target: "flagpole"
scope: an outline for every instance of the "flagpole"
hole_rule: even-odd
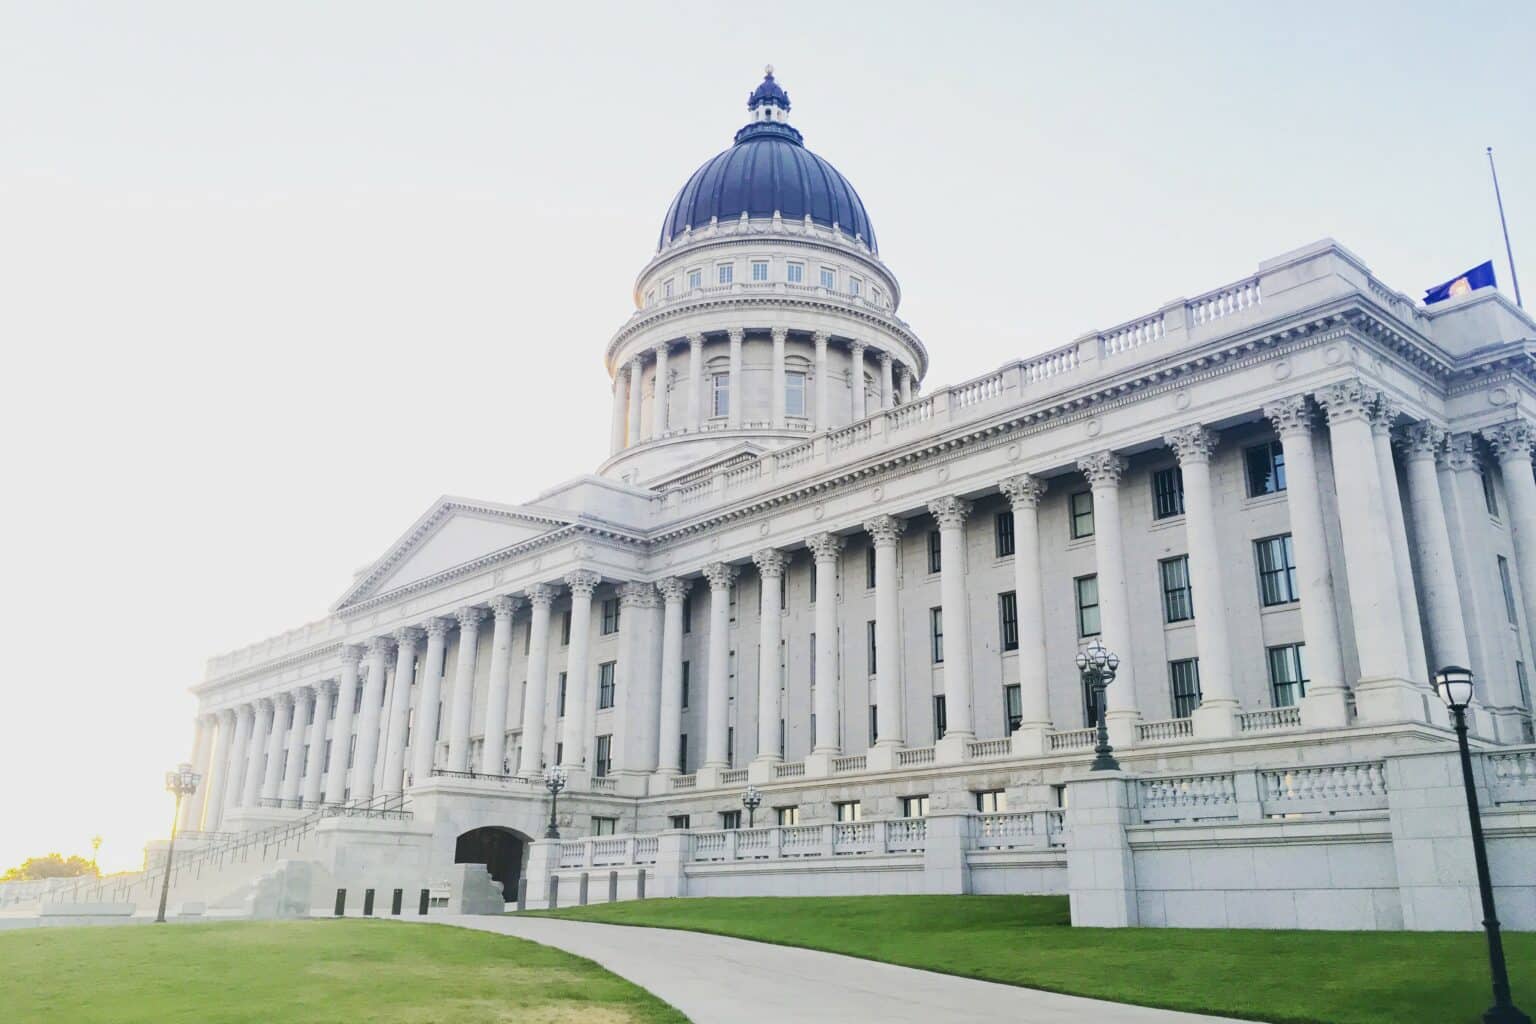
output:
[[[1492,147],[1488,146],[1486,150],[1490,166],[1504,239],[1506,247],[1506,253],[1517,304],[1523,310],[1523,305],[1517,273],[1515,269],[1502,200],[1494,160]]]

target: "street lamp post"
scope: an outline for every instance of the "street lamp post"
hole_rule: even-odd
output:
[[[557,765],[546,768],[544,776],[544,785],[551,794],[551,802],[549,823],[545,833],[545,839],[560,839],[560,834],[558,828],[556,811],[558,794],[567,785],[567,774],[564,769]]]
[[[755,827],[755,811],[761,805],[762,799],[761,793],[757,790],[755,786],[749,785],[743,794],[741,799],[744,807],[749,811],[749,829]]]
[[[1107,711],[1105,694],[1108,685],[1114,680],[1119,662],[1118,656],[1106,649],[1100,640],[1095,639],[1088,647],[1077,655],[1076,663],[1084,682],[1093,688],[1097,733],[1096,756],[1091,766],[1091,771],[1118,771],[1120,766],[1114,756],[1109,742],[1106,720]]]
[[[180,804],[183,798],[194,793],[201,780],[201,776],[190,764],[181,763],[176,770],[165,774],[165,790],[174,794],[175,800],[175,808],[169,842],[167,847],[165,865],[156,923],[165,923],[170,877],[172,867]]]
[[[99,877],[100,874],[98,861],[99,849],[103,840],[100,835],[94,835],[91,840],[91,844],[93,852],[92,865],[93,873]]]
[[[1531,1024],[1531,1020],[1512,1003],[1499,922],[1497,918],[1471,762],[1465,713],[1473,695],[1473,674],[1462,666],[1445,666],[1435,673],[1435,688],[1452,713],[1458,746],[1483,914],[1483,924],[1487,939],[1494,1005],[1482,1015],[1485,1024]]]

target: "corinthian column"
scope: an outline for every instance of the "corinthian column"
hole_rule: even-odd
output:
[[[1536,621],[1536,480],[1533,476],[1531,451],[1536,432],[1525,420],[1513,420],[1482,432],[1491,446],[1500,464],[1509,509],[1508,514],[1516,559],[1521,603],[1525,622],[1529,630]]]
[[[777,327],[771,331],[772,343],[772,424],[775,429],[784,429],[787,424],[785,400],[786,378],[786,359],[785,352],[787,337],[787,328]]]
[[[455,676],[451,694],[449,751],[447,765],[448,771],[471,771],[469,745],[473,704],[474,677],[477,655],[479,625],[485,615],[485,609],[474,606],[465,606],[456,611],[460,631],[455,668]]]
[[[684,602],[689,589],[688,581],[670,577],[657,581],[656,586],[664,602],[662,638],[661,685],[658,730],[658,777],[677,774],[681,738],[682,644]]]
[[[727,415],[727,425],[731,428],[738,428],[742,426],[744,399],[743,388],[742,351],[744,331],[738,328],[733,328],[728,332],[729,348],[729,393]]]
[[[305,763],[305,738],[309,720],[313,712],[315,697],[314,690],[307,686],[299,688],[288,696],[292,704],[283,772],[280,782],[279,797],[287,806],[296,803],[301,791],[303,767]]]
[[[366,802],[374,796],[377,761],[382,732],[382,709],[388,660],[393,645],[387,637],[373,637],[367,643],[367,672],[364,684],[352,775],[351,793],[353,802]]]
[[[269,737],[273,730],[274,710],[272,699],[260,698],[255,701],[255,717],[248,749],[248,760],[242,806],[249,808],[256,807],[263,794],[268,756]]]
[[[843,539],[827,532],[811,536],[807,542],[815,561],[816,571],[815,641],[813,686],[816,723],[814,744],[807,768],[808,774],[830,775],[830,759],[841,754],[840,731],[841,692],[838,661],[837,572]]]
[[[866,396],[864,384],[864,356],[866,345],[862,342],[855,341],[850,343],[850,416],[852,423],[864,418],[866,414]]]
[[[267,738],[264,772],[261,787],[261,798],[267,800],[279,799],[284,763],[284,741],[287,735],[294,708],[292,694],[280,693],[271,698],[272,712],[271,722],[266,734]]]
[[[655,359],[654,397],[651,435],[653,439],[661,439],[668,430],[668,403],[669,399],[668,362],[670,342],[663,342],[654,347]]]
[[[1179,459],[1183,485],[1185,524],[1192,602],[1194,606],[1201,700],[1192,718],[1195,735],[1200,738],[1221,738],[1235,736],[1237,703],[1232,675],[1233,667],[1228,641],[1229,624],[1220,568],[1222,560],[1210,479],[1210,456],[1219,440],[1217,434],[1197,424],[1173,432],[1165,439]]]
[[[912,370],[903,364],[899,369],[898,376],[899,394],[900,402],[904,405],[910,403],[912,399],[913,376]]]
[[[893,407],[894,402],[893,367],[893,356],[888,352],[881,351],[878,358],[880,369],[880,406],[882,410],[887,410]]]
[[[335,704],[336,711],[332,734],[332,741],[327,770],[324,796],[325,802],[335,804],[343,803],[348,797],[349,749],[353,741],[354,708],[359,703],[357,693],[359,678],[358,668],[362,655],[361,647],[347,643],[340,649],[341,671],[336,685]]]
[[[628,392],[626,370],[620,368],[615,372],[612,390],[613,394],[610,428],[610,454],[616,454],[624,449],[626,445],[627,412],[626,405]]]
[[[415,785],[429,781],[434,766],[439,724],[441,689],[444,667],[447,635],[452,625],[450,619],[432,618],[426,628],[428,642],[412,745],[412,774]]]
[[[323,775],[325,767],[325,735],[337,693],[337,684],[333,679],[321,682],[316,691],[316,701],[312,727],[309,732],[309,746],[303,780],[301,795],[306,807],[321,802],[323,787]]]
[[[575,770],[589,770],[587,750],[592,730],[591,725],[595,712],[589,686],[589,672],[590,626],[593,594],[601,579],[597,573],[583,570],[568,573],[564,581],[571,592],[571,634],[567,662],[567,710],[563,740],[563,766]]]
[[[206,785],[207,796],[203,811],[201,827],[208,831],[220,831],[225,800],[230,787],[231,777],[236,774],[237,763],[234,756],[234,743],[237,726],[237,716],[235,710],[226,708],[216,713],[217,725],[211,752],[210,764],[212,773]]]
[[[1361,720],[1372,723],[1424,719],[1424,705],[1419,689],[1410,682],[1391,533],[1382,493],[1382,479],[1369,419],[1378,394],[1356,378],[1325,387],[1316,397],[1328,414],[1336,493],[1361,678],[1356,688],[1357,712]]]
[[[1348,724],[1347,697],[1328,554],[1312,431],[1311,412],[1305,395],[1295,395],[1264,409],[1280,438],[1286,467],[1288,503],[1305,644],[1304,655],[1309,682],[1300,703],[1303,724],[1310,728],[1335,728]]]
[[[1427,420],[1410,425],[1403,433],[1401,441],[1405,458],[1410,507],[1415,527],[1415,538],[1427,607],[1431,648],[1435,666],[1471,666],[1470,651],[1463,616],[1450,537],[1436,467],[1436,456],[1445,443],[1445,431]]]
[[[706,711],[705,769],[722,770],[729,767],[728,744],[729,712],[729,605],[730,588],[739,574],[735,567],[721,563],[712,563],[703,569],[710,589],[710,626],[708,640],[708,669]]]
[[[941,551],[941,612],[943,625],[944,689],[947,726],[945,736],[939,741],[940,757],[949,762],[963,760],[967,741],[974,738],[972,681],[971,638],[964,536],[965,522],[973,508],[969,502],[951,496],[932,501],[928,507],[940,529]]]
[[[782,614],[779,601],[781,583],[788,559],[782,551],[769,548],[758,551],[752,556],[759,575],[759,662],[758,667],[757,750],[753,763],[766,764],[781,760],[778,750],[778,726],[782,716],[780,654],[782,635]],[[770,776],[759,769],[765,782]]]
[[[875,694],[877,735],[871,768],[895,768],[895,751],[905,746],[899,621],[900,615],[897,570],[897,547],[906,522],[891,515],[879,515],[862,524],[873,542],[875,561]]]
[[[702,352],[704,341],[704,334],[688,335],[689,350],[688,389],[688,428],[695,432],[700,430],[703,417],[703,403],[702,388],[703,366]]]
[[[829,335],[825,332],[817,332],[813,335],[816,380],[815,395],[815,430],[819,432],[828,430],[830,426],[830,377],[828,353]]]
[[[1119,505],[1119,483],[1128,463],[1112,451],[1103,451],[1079,460],[1078,467],[1089,481],[1092,491],[1095,532],[1095,555],[1100,606],[1102,643],[1121,658],[1118,675],[1106,692],[1106,720],[1114,747],[1134,746],[1136,735],[1135,725],[1140,716],[1136,700],[1129,607]]]
[[[420,629],[413,627],[398,629],[395,635],[397,650],[385,752],[382,790],[386,795],[395,796],[403,792],[405,765],[405,748],[409,729],[411,706],[411,694],[415,681],[416,657],[423,635]]]
[[[527,655],[527,681],[522,718],[522,743],[518,773],[528,779],[537,778],[542,767],[548,669],[548,644],[551,607],[556,595],[555,587],[540,583],[529,587],[525,593],[531,607],[530,639]],[[498,612],[498,637],[500,633],[500,617]],[[510,630],[510,612],[507,625]]]
[[[224,786],[224,811],[244,806],[245,781],[249,773],[250,741],[255,726],[256,710],[251,704],[243,704],[235,710],[236,721],[234,734],[230,749],[228,777]]]
[[[520,600],[514,595],[500,595],[491,599],[490,606],[494,620],[492,649],[483,729],[481,773],[497,775],[506,774],[505,755],[506,722],[510,683],[510,670],[513,621]]]
[[[620,648],[615,697],[612,760],[614,770],[621,774],[653,773],[657,766],[657,734],[659,691],[656,616],[658,594],[650,583],[626,582],[619,587],[620,617]]]
[[[1013,752],[1022,756],[1046,753],[1046,735],[1052,727],[1049,703],[1045,653],[1046,647],[1039,545],[1038,504],[1046,489],[1046,482],[1026,473],[1002,481],[1000,488],[1009,501],[1013,514],[1015,600],[1019,653],[1017,659],[1021,698],[1021,721],[1013,736]]]
[[[1430,685],[1418,600],[1409,553],[1403,507],[1391,445],[1391,430],[1398,415],[1398,408],[1382,395],[1371,409],[1371,427],[1377,465],[1381,476],[1382,499],[1387,518],[1393,557],[1393,569],[1398,593],[1410,678],[1426,689]]]
[[[643,364],[640,356],[635,356],[629,364],[628,442],[631,446],[639,444],[644,440],[641,433],[643,390]]]

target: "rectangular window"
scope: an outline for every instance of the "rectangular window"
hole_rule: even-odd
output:
[[[690,816],[687,814],[669,816],[669,828],[673,830],[686,830],[690,829]]]
[[[927,553],[928,573],[935,574],[942,572],[942,541],[941,532],[937,530],[930,530],[927,535]]]
[[[799,819],[798,806],[783,806],[774,808],[777,824],[781,826],[793,826],[799,824]]]
[[[1008,806],[1006,791],[1001,789],[990,789],[992,790],[974,791],[977,812],[989,814],[1007,812]]]
[[[788,283],[795,284],[803,284],[805,268],[803,263],[791,262],[786,265]]]
[[[1190,620],[1194,616],[1192,604],[1192,591],[1189,577],[1188,556],[1179,556],[1159,561],[1159,568],[1162,590],[1165,623],[1171,624]]]
[[[866,624],[867,674],[871,676],[876,675],[877,669],[876,621],[870,619]]]
[[[999,594],[1000,632],[1001,647],[1003,651],[1017,651],[1019,646],[1018,637],[1017,604],[1015,591]]]
[[[1499,505],[1492,477],[1488,470],[1485,468],[1480,471],[1480,476],[1487,514],[1495,517],[1499,516]]]
[[[1169,662],[1169,667],[1172,714],[1174,718],[1189,718],[1200,703],[1200,693],[1198,673],[1198,659],[1183,659]]]
[[[742,824],[741,819],[741,810],[734,810],[720,811],[720,828],[726,830],[739,830]]]
[[[1091,490],[1072,493],[1069,498],[1070,535],[1073,540],[1093,536],[1095,531],[1093,499]]]
[[[324,742],[321,771],[323,775],[328,773],[333,740],[328,737]]]
[[[601,635],[610,635],[618,632],[620,616],[620,603],[618,598],[610,598],[601,602]]]
[[[947,718],[946,699],[943,694],[933,695],[933,713],[935,742],[943,738],[947,731]]]
[[[1077,578],[1074,582],[1076,598],[1078,629],[1079,636],[1084,638],[1098,636],[1101,631],[1098,582],[1096,574]]]
[[[569,646],[571,637],[572,621],[572,614],[570,610],[566,610],[562,613],[561,628],[561,646]]]
[[[610,661],[599,664],[598,709],[610,709],[614,707],[616,691],[616,661]]]
[[[687,287],[691,290],[702,288],[702,272],[698,269],[692,269],[687,272]]]
[[[752,261],[750,266],[751,272],[751,280],[754,282],[764,282],[768,281],[769,275],[769,265],[767,261]]]
[[[1255,541],[1262,604],[1267,607],[1293,602],[1299,599],[1297,586],[1292,541],[1290,534]]]
[[[730,393],[730,377],[728,373],[718,373],[712,375],[712,417],[723,417],[729,415]]]
[[[354,691],[353,712],[354,716],[360,714],[362,706],[363,690],[362,686],[357,686]]]
[[[818,582],[818,571],[817,564],[814,559],[809,564],[809,604],[815,604],[817,598]]]
[[[875,547],[872,545],[866,549],[865,567],[866,589],[874,589],[877,584],[877,560]]]
[[[1532,704],[1528,676],[1523,661],[1517,661],[1515,666],[1517,682],[1521,703],[1529,712],[1532,708]]]
[[[728,766],[734,766],[734,727],[727,727],[727,762]]]
[[[929,798],[926,794],[925,795],[905,796],[901,798],[902,818],[922,818],[928,816]]]
[[[680,774],[688,774],[688,736],[685,732],[679,735],[678,768]]]
[[[872,747],[878,742],[878,705],[870,704],[868,710],[869,714],[868,719],[869,736],[868,745]]]
[[[830,290],[835,290],[836,286],[836,272],[833,268],[823,267],[820,270],[819,279],[821,287]]]
[[[563,718],[566,713],[567,681],[567,673],[563,671],[559,673],[558,680],[557,717]]]
[[[646,291],[644,298],[644,304],[647,308],[655,305],[656,295],[654,288]]]
[[[930,609],[931,651],[931,659],[933,664],[941,664],[944,660],[942,607],[935,607]]]
[[[817,734],[817,716],[813,711],[809,717],[809,742],[812,749],[815,749]]]
[[[559,765],[564,763],[563,752],[563,742],[557,742],[555,748],[555,755],[554,764]],[[506,764],[505,759],[504,761],[504,767]]]
[[[1020,726],[1022,722],[1022,690],[1020,684],[1009,684],[1004,687],[1005,721],[1005,734],[1011,736]]]
[[[861,802],[854,799],[854,801],[838,801],[834,802],[835,821],[840,822],[856,822],[862,819]]]
[[[683,622],[683,633],[688,634],[692,632],[693,610],[692,597],[691,593],[686,593],[683,599],[682,614]]]
[[[616,834],[618,819],[614,817],[606,817],[592,816],[591,820],[591,834],[595,836],[603,836]]]
[[[809,634],[808,646],[809,664],[809,681],[811,686],[814,687],[816,681],[817,657],[816,635],[814,631]]]
[[[307,777],[308,759],[310,744],[303,744],[301,759],[301,777]]]
[[[778,583],[779,601],[779,610],[784,612],[787,608],[787,587],[788,573],[785,571],[780,574]]]
[[[674,281],[671,279],[667,279],[663,285],[663,296],[668,299],[672,298],[674,294]]]
[[[691,662],[685,660],[682,664],[681,693],[681,707],[685,710],[689,707],[690,697],[690,672]]]
[[[848,291],[850,296],[857,297],[861,294],[862,281],[859,278],[850,276]]]
[[[1244,454],[1248,493],[1250,497],[1276,493],[1286,490],[1286,483],[1283,447],[1278,440],[1246,448]]]
[[[807,416],[806,391],[806,374],[801,372],[785,372],[785,415],[792,417],[803,417]]]
[[[779,721],[779,727],[778,734],[779,736],[778,749],[779,756],[782,760],[785,756],[786,746],[786,722],[782,717]]]
[[[734,265],[729,263],[724,263],[717,266],[717,283],[723,285],[732,284],[734,279]]]
[[[354,766],[355,752],[357,740],[356,735],[351,735],[349,739],[348,749],[346,761],[346,766],[349,770]]]
[[[1154,518],[1159,520],[1178,516],[1184,514],[1184,502],[1182,472],[1177,466],[1154,471],[1153,476]]]
[[[1303,643],[1276,646],[1267,648],[1267,660],[1274,707],[1287,707],[1296,705],[1301,697],[1305,696],[1307,680],[1303,660]]]
[[[1497,558],[1497,564],[1508,620],[1511,625],[1518,625],[1518,616],[1512,579],[1508,560],[1500,554]]]
[[[1011,557],[1015,552],[1015,539],[1014,518],[1012,510],[998,512],[995,518],[995,549],[997,558]]]

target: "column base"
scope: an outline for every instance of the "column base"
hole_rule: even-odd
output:
[[[951,731],[935,743],[935,763],[941,765],[961,764],[967,759],[967,746],[974,738],[973,733],[959,733]]]
[[[704,765],[695,772],[696,782],[696,789],[710,789],[719,788],[721,784],[721,776],[723,772],[729,770],[728,766],[712,765]]]
[[[1032,757],[1045,755],[1048,751],[1048,736],[1054,727],[1048,722],[1024,722],[1012,734],[1011,752],[1015,756]]]
[[[822,751],[809,754],[804,760],[805,768],[804,776],[808,778],[826,778],[832,774],[832,759],[841,755],[836,751]]]
[[[1117,750],[1133,748],[1136,744],[1136,726],[1141,722],[1141,713],[1135,709],[1112,709],[1106,712],[1106,724],[1110,745]]]
[[[1431,714],[1428,704],[1428,695],[1424,688],[1406,679],[1390,678],[1361,679],[1355,688],[1357,718],[1361,723],[1376,724],[1411,722],[1430,722]]]
[[[775,755],[762,755],[753,759],[748,765],[748,784],[757,786],[771,783],[774,778],[774,769],[777,764],[782,763],[782,759]]]
[[[1221,700],[1219,701],[1203,701],[1192,713],[1192,726],[1195,739],[1222,739],[1237,736],[1237,704],[1235,700]]]
[[[679,773],[672,769],[660,769],[650,775],[648,782],[648,795],[660,795],[670,793],[672,781]]]
[[[887,742],[883,741],[868,749],[866,756],[866,770],[871,771],[886,771],[893,770],[896,766],[897,753],[903,746],[895,741]]]
[[[1347,692],[1341,688],[1310,692],[1299,699],[1302,726],[1307,729],[1326,729],[1343,728],[1349,726],[1349,712],[1347,702]]]

